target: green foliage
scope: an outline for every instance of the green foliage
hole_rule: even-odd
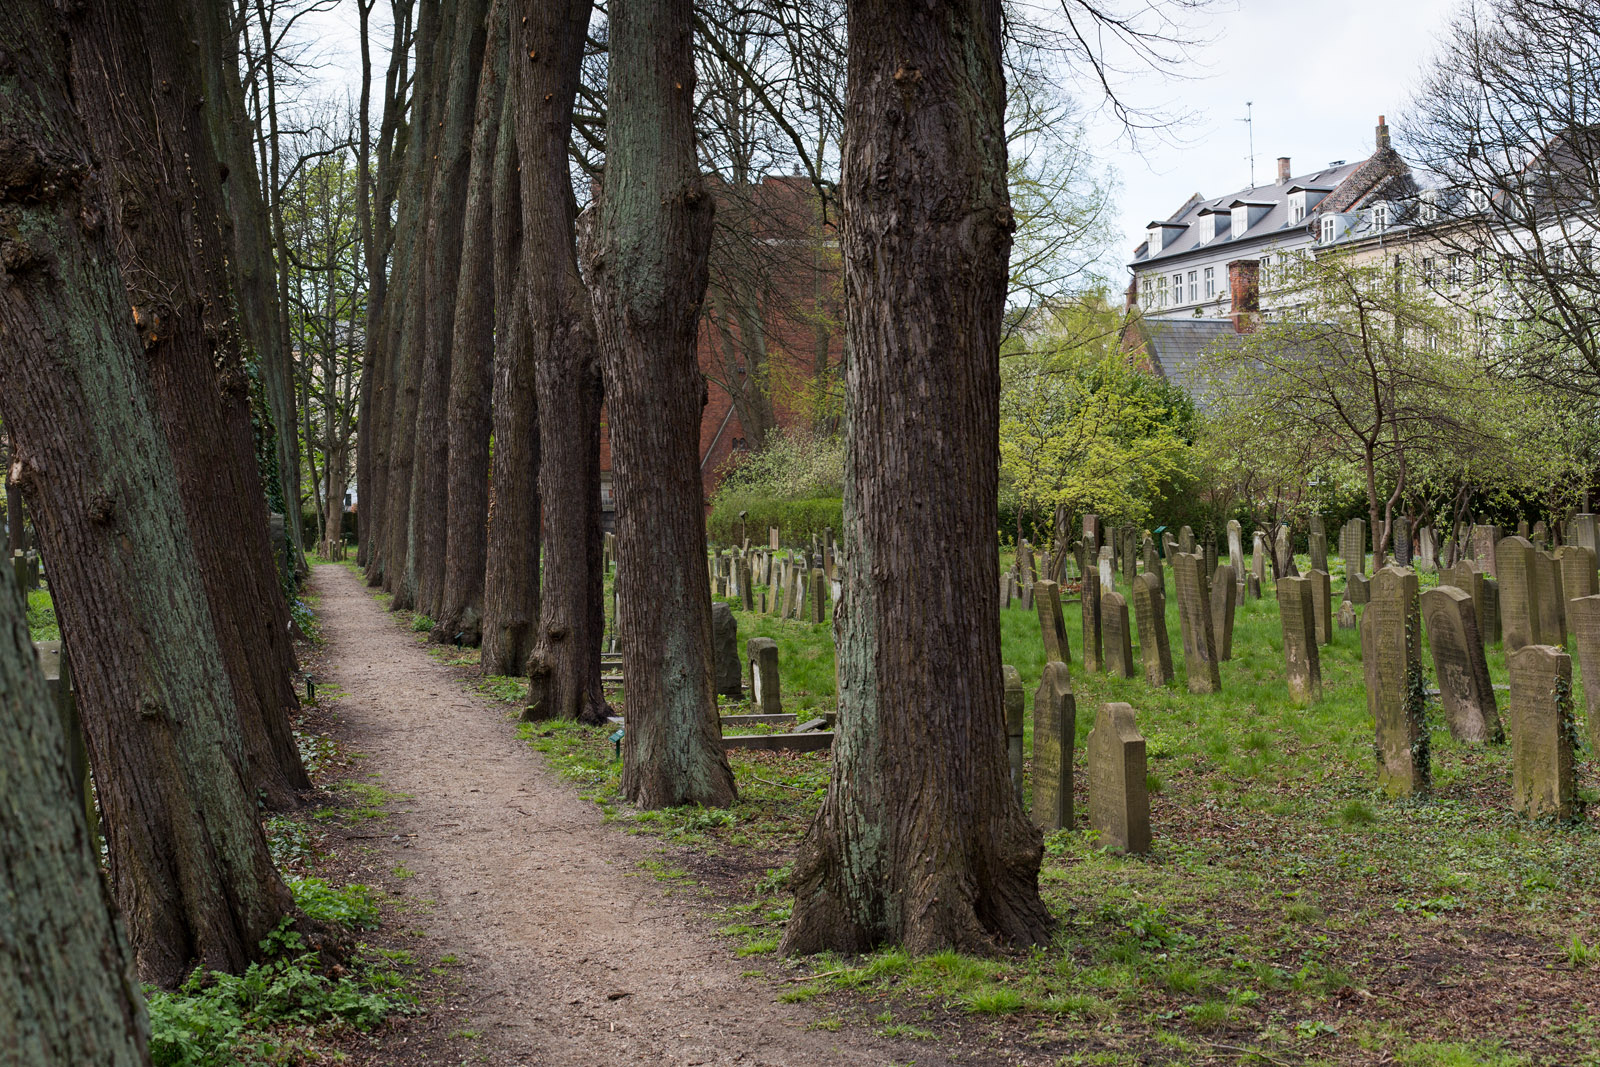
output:
[[[378,928],[380,914],[371,889],[365,885],[355,884],[341,888],[333,886],[321,878],[308,877],[286,879],[298,906],[311,919],[340,925],[353,929],[369,930]]]
[[[61,640],[61,635],[50,591],[42,588],[29,592],[27,599],[27,620],[30,637],[35,642]],[[10,574],[6,573],[5,580],[10,581]]]
[[[829,528],[837,536],[842,529],[842,497],[789,500],[768,498],[747,492],[718,491],[708,521],[708,536],[716,544],[737,544],[741,536],[740,511],[747,512],[742,528],[753,543],[765,543],[769,526],[778,526],[784,543],[796,546],[810,543],[813,536],[822,537]]]
[[[773,431],[759,452],[734,455],[723,468],[708,520],[709,537],[714,543],[733,544],[748,535],[753,542],[765,543],[769,526],[779,526],[785,544],[796,545],[808,543],[813,535],[821,536],[825,529],[842,530],[842,500],[844,448],[843,438],[818,435],[802,431]],[[741,527],[740,512],[747,512]]]
[[[435,623],[431,618],[425,615],[418,614],[412,618],[410,629],[414,632],[424,633],[429,632],[434,628]]]

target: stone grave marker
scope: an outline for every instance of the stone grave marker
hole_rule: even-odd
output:
[[[1341,600],[1337,619],[1339,630],[1354,630],[1357,626],[1357,618],[1353,603],[1348,600]]]
[[[1174,677],[1174,673],[1166,623],[1164,586],[1157,574],[1146,572],[1137,579],[1132,589],[1133,609],[1138,632],[1141,656],[1148,685],[1160,687],[1169,684]]]
[[[739,574],[737,579],[742,610],[749,612],[754,611],[754,584],[752,578],[752,570],[751,561],[746,558],[740,558],[737,565]]]
[[[780,528],[776,526],[769,526],[769,531],[768,546],[771,551],[776,552],[780,549]]]
[[[1092,513],[1083,515],[1082,524],[1082,539],[1086,555],[1095,555],[1103,542],[1101,523],[1099,516]]]
[[[1186,663],[1187,687],[1191,693],[1212,693],[1220,691],[1220,674],[1213,629],[1209,587],[1201,556],[1179,552],[1174,559],[1174,577]]]
[[[1330,645],[1333,637],[1333,623],[1331,581],[1330,575],[1325,571],[1312,569],[1305,577],[1310,582],[1313,610],[1315,642],[1319,645]]]
[[[1592,753],[1600,753],[1600,594],[1571,599],[1567,604],[1570,627],[1576,644],[1578,663],[1586,699],[1586,716]]]
[[[828,579],[826,573],[819,567],[811,572],[811,588],[808,593],[810,621],[819,624],[827,621],[828,592]]]
[[[1543,643],[1541,624],[1545,616],[1540,605],[1541,582],[1534,548],[1528,540],[1519,535],[1501,539],[1495,550],[1496,569],[1501,597],[1500,610],[1504,644],[1508,654],[1527,645]]]
[[[1055,581],[1042,580],[1035,585],[1035,604],[1039,619],[1046,662],[1059,661],[1065,663],[1071,663],[1070,645],[1061,604],[1059,586]]]
[[[1531,542],[1531,530],[1529,524],[1526,519],[1521,519],[1518,523],[1516,535]]]
[[[1139,541],[1137,528],[1129,525],[1124,531],[1122,542],[1121,568],[1125,584],[1130,586],[1137,573],[1137,565],[1139,554]]]
[[[1566,649],[1565,598],[1562,585],[1560,564],[1553,555],[1535,547],[1535,572],[1539,586],[1538,603],[1540,615],[1539,629],[1542,643]]]
[[[1278,581],[1276,589],[1281,623],[1286,669],[1286,682],[1292,699],[1301,704],[1315,703],[1321,700],[1320,656],[1317,646],[1314,616],[1315,610],[1311,578],[1307,577],[1285,576]]]
[[[1226,525],[1226,533],[1229,556],[1229,563],[1232,567],[1235,575],[1241,582],[1246,572],[1242,542],[1242,528],[1237,519],[1230,519]]]
[[[1462,589],[1448,585],[1442,585],[1420,594],[1421,611],[1439,685],[1442,706],[1452,737],[1461,742],[1478,743],[1504,740],[1472,597]]]
[[[1275,569],[1274,576],[1275,580],[1285,576],[1297,576],[1298,572],[1293,555],[1289,528],[1287,524],[1279,524],[1275,537],[1275,555],[1274,559]]]
[[[1046,663],[1034,700],[1033,763],[1033,822],[1046,833],[1073,827],[1073,766],[1076,726],[1075,698],[1067,665],[1057,660]]]
[[[1326,534],[1314,532],[1308,536],[1308,549],[1310,570],[1327,572],[1328,568],[1328,548]]]
[[[1420,528],[1417,534],[1418,550],[1417,566],[1419,570],[1434,571],[1438,566],[1438,560],[1435,531],[1431,524]]]
[[[1572,531],[1570,543],[1586,548],[1600,556],[1600,516],[1586,512],[1575,515],[1570,525]]]
[[[1356,518],[1348,521],[1341,530],[1340,539],[1340,555],[1344,559],[1347,577],[1365,573],[1366,532],[1364,520]]]
[[[1202,546],[1201,551],[1205,573],[1214,576],[1218,565],[1218,556],[1216,546],[1209,538],[1207,542]]]
[[[1019,599],[1021,608],[1025,611],[1030,611],[1034,610],[1034,596],[1035,588],[1034,584],[1027,584],[1022,587]]]
[[[1004,704],[1010,771],[1016,797],[1019,804],[1023,802],[1023,779],[1025,716],[1025,692],[1019,671],[1013,666],[1003,665]]]
[[[1180,528],[1178,539],[1179,550],[1183,553],[1192,553],[1194,550],[1194,536],[1191,526],[1185,525]]]
[[[1105,672],[1115,677],[1130,678],[1134,677],[1128,604],[1120,593],[1108,591],[1101,596],[1101,607],[1104,643],[1103,651]]]
[[[1500,529],[1497,525],[1473,525],[1471,536],[1472,557],[1480,563],[1490,578],[1499,579],[1497,556],[1497,547],[1501,540]]]
[[[1410,519],[1404,515],[1395,517],[1393,522],[1392,537],[1393,552],[1396,564],[1403,567],[1410,567],[1412,560],[1412,547],[1411,524]]]
[[[1144,572],[1164,576],[1164,570],[1161,558],[1152,539],[1146,536],[1143,543]]]
[[[1529,537],[1530,542],[1534,544],[1537,549],[1544,550],[1549,541],[1548,528],[1545,521],[1541,520],[1533,524]]]
[[[1230,564],[1225,564],[1215,568],[1210,587],[1210,606],[1212,617],[1212,629],[1215,640],[1216,656],[1219,662],[1231,660],[1237,593],[1235,574]]]
[[[720,695],[739,701],[743,697],[742,672],[739,661],[737,623],[729,605],[719,601],[712,604],[712,628],[716,691]]]
[[[1362,574],[1358,573],[1351,576],[1347,582],[1346,591],[1346,600],[1355,605],[1366,605],[1370,600],[1370,591],[1371,579]]]
[[[1086,672],[1097,673],[1101,668],[1101,637],[1102,633],[1101,610],[1101,585],[1098,576],[1085,572],[1081,585],[1080,595],[1083,667]]]
[[[1265,534],[1258,530],[1253,535],[1251,566],[1250,575],[1254,582],[1256,587],[1255,597],[1260,597],[1260,586],[1264,585],[1266,579],[1267,559],[1268,555],[1267,540]]]
[[[1578,815],[1574,746],[1576,734],[1573,718],[1570,656],[1550,645],[1526,645],[1507,656],[1511,687],[1509,706],[1513,767],[1512,802],[1514,809],[1530,818],[1548,817],[1567,823]]]
[[[1137,730],[1132,707],[1125,703],[1107,703],[1101,705],[1087,743],[1090,819],[1091,828],[1098,832],[1102,848],[1129,853],[1147,853],[1151,848],[1145,742]]]
[[[1361,622],[1362,655],[1368,705],[1375,727],[1379,786],[1390,796],[1426,795],[1432,787],[1420,655],[1420,619],[1417,578],[1412,571],[1390,564],[1378,570],[1371,580],[1371,596]]]
[[[777,644],[772,638],[752,637],[746,642],[746,652],[749,663],[752,700],[761,715],[782,715]]]
[[[1570,605],[1571,600],[1600,593],[1600,586],[1597,582],[1595,553],[1588,548],[1574,544],[1568,544],[1556,550],[1555,555],[1560,570],[1561,586],[1564,603]],[[1567,621],[1569,631],[1573,628],[1569,617]]]
[[[1114,556],[1110,545],[1100,549],[1097,561],[1097,567],[1098,577],[1103,591],[1108,592],[1115,589],[1114,574]]]

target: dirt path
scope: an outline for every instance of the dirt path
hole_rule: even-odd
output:
[[[725,945],[689,926],[682,912],[693,905],[664,896],[654,879],[635,870],[651,845],[602,825],[600,812],[545,767],[542,757],[518,740],[502,709],[464,689],[450,669],[434,661],[368,593],[358,576],[342,566],[319,566],[312,572],[331,668],[325,678],[343,689],[338,713],[384,789],[407,795],[383,827],[411,846],[386,841],[384,865],[403,863],[416,874],[404,883],[406,894],[437,903],[418,912],[417,923],[440,950],[460,957],[474,995],[472,1027],[485,1033],[481,1041],[463,1040],[463,1057],[482,1052],[493,1065],[765,1065],[947,1063],[927,1045],[903,1046],[867,1035],[806,1030],[816,1013],[776,1001],[771,985],[739,977],[742,968]]]

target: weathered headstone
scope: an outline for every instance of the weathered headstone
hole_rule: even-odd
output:
[[[1143,543],[1144,573],[1151,573],[1161,576],[1165,573],[1161,558],[1152,539],[1146,537]]]
[[[720,601],[712,604],[712,631],[716,690],[718,695],[738,700],[743,698],[742,672],[739,660],[737,623],[729,605]]]
[[[1353,603],[1347,599],[1341,601],[1337,617],[1338,628],[1342,630],[1351,630],[1357,627],[1357,618]]]
[[[1242,543],[1242,528],[1237,519],[1230,519],[1226,525],[1226,532],[1229,555],[1229,563],[1232,567],[1237,578],[1241,581],[1246,573]]]
[[[776,552],[780,549],[780,528],[776,526],[769,526],[769,532],[768,546],[771,551]]]
[[[1256,597],[1260,595],[1259,587],[1265,583],[1268,564],[1268,553],[1267,540],[1265,534],[1258,530],[1253,534],[1251,568],[1250,574],[1256,586]]]
[[[1137,730],[1132,707],[1125,703],[1101,704],[1087,743],[1089,787],[1090,826],[1099,833],[1099,844],[1108,849],[1130,853],[1146,853],[1151,847],[1145,742]]]
[[[1351,576],[1365,573],[1366,553],[1366,533],[1364,520],[1355,518],[1348,521],[1341,530],[1340,541],[1340,555],[1344,559],[1347,579]]]
[[[826,622],[827,618],[829,582],[825,572],[820,568],[812,570],[812,587],[808,592],[808,597],[811,621],[818,624]]]
[[[1314,532],[1308,536],[1308,550],[1310,569],[1314,571],[1328,571],[1328,548],[1326,534]]]
[[[1420,651],[1420,621],[1417,578],[1410,570],[1389,565],[1378,570],[1371,580],[1371,595],[1361,622],[1362,656],[1369,711],[1374,718],[1379,785],[1390,796],[1426,795],[1432,786]]]
[[[1392,532],[1392,548],[1396,564],[1403,567],[1410,567],[1412,559],[1412,546],[1411,523],[1409,518],[1402,515],[1394,518]]]
[[[1034,611],[1034,599],[1035,585],[1030,583],[1023,586],[1021,590],[1020,598],[1020,607],[1025,611]]]
[[[1120,561],[1124,582],[1130,586],[1137,573],[1137,565],[1139,554],[1139,541],[1137,528],[1129,525],[1124,531],[1122,542],[1122,549]]]
[[[1286,668],[1286,682],[1292,699],[1299,703],[1315,703],[1321,700],[1320,654],[1317,647],[1314,614],[1315,610],[1312,582],[1309,577],[1285,576],[1278,581],[1276,591],[1279,608]]]
[[[1330,575],[1325,571],[1312,569],[1305,577],[1310,584],[1313,606],[1315,642],[1319,645],[1331,644],[1333,636],[1333,623],[1331,581]]]
[[[1561,649],[1566,648],[1566,631],[1564,605],[1565,599],[1562,586],[1560,565],[1552,555],[1536,547],[1534,551],[1535,561],[1535,574],[1539,589],[1538,599],[1540,643],[1548,644]]]
[[[761,715],[782,715],[777,643],[771,638],[753,637],[746,642],[746,652],[750,670],[751,699]]]
[[[1135,581],[1132,591],[1133,610],[1138,631],[1141,656],[1148,685],[1160,687],[1170,683],[1174,675],[1165,615],[1165,590],[1158,574],[1146,572]]]
[[[1451,735],[1458,741],[1476,743],[1503,740],[1503,735],[1472,598],[1467,592],[1453,586],[1443,585],[1420,594],[1421,610],[1440,690],[1441,702]]]
[[[1108,590],[1102,595],[1101,606],[1104,646],[1103,651],[1105,672],[1115,677],[1130,678],[1134,676],[1128,603],[1121,594]]]
[[[1542,519],[1533,524],[1529,537],[1530,541],[1537,548],[1543,550],[1549,542],[1548,527]]]
[[[1115,589],[1114,575],[1114,562],[1112,549],[1108,546],[1101,548],[1098,556],[1097,565],[1098,578],[1105,593]]]
[[[1193,554],[1180,552],[1174,558],[1174,578],[1186,664],[1187,687],[1191,693],[1211,693],[1221,691],[1220,674],[1213,629],[1209,588],[1201,557]]]
[[[1023,781],[1025,714],[1025,692],[1020,674],[1014,666],[1003,664],[1004,706],[1011,778],[1019,804],[1023,802]]]
[[[1041,629],[1041,633],[1046,662],[1059,661],[1065,663],[1071,663],[1070,645],[1063,614],[1058,583],[1048,580],[1042,580],[1035,585],[1034,596]]]
[[[1214,570],[1210,586],[1210,604],[1212,616],[1212,627],[1218,662],[1231,660],[1231,655],[1235,617],[1237,590],[1234,572],[1231,565],[1221,565]]]
[[[1539,600],[1541,585],[1535,551],[1528,540],[1519,535],[1501,539],[1495,550],[1496,572],[1499,584],[1501,624],[1505,648],[1509,654],[1527,645],[1543,643],[1541,624],[1544,617]]]
[[[1371,580],[1365,575],[1358,573],[1350,576],[1346,589],[1346,600],[1355,605],[1364,605],[1370,602],[1370,586]]]
[[[1600,516],[1585,512],[1574,516],[1570,525],[1572,533],[1569,543],[1589,549],[1600,557]]]
[[[1600,753],[1600,595],[1590,595],[1568,601],[1568,616],[1577,651],[1578,663],[1585,694],[1587,722],[1592,752]]]
[[[1181,553],[1192,553],[1194,550],[1194,536],[1191,526],[1185,525],[1180,528],[1178,539],[1179,549]]]
[[[1019,542],[1016,557],[1016,566],[1020,583],[1024,586],[1033,584],[1037,579],[1037,573],[1031,544],[1025,540]]]
[[[1418,550],[1417,566],[1420,570],[1433,571],[1438,568],[1438,560],[1435,531],[1431,525],[1427,525],[1420,528],[1417,534]]]
[[[1208,537],[1206,541],[1201,547],[1201,555],[1206,574],[1214,576],[1216,572],[1218,563],[1218,555],[1216,546],[1213,540]]]
[[[1101,640],[1102,632],[1101,609],[1101,585],[1098,575],[1084,572],[1080,593],[1083,669],[1089,673],[1098,673],[1101,668]]]
[[[1527,645],[1507,656],[1511,688],[1509,704],[1513,768],[1512,801],[1514,809],[1530,818],[1548,817],[1565,823],[1578,816],[1574,747],[1577,733],[1573,717],[1570,657],[1563,651],[1545,644]]]
[[[1294,559],[1288,524],[1279,524],[1275,537],[1274,560],[1275,570],[1274,575],[1275,580],[1288,576],[1299,575]]]
[[[1556,550],[1555,554],[1560,570],[1562,596],[1566,605],[1575,599],[1600,593],[1600,586],[1597,582],[1595,553],[1588,548],[1574,544],[1568,544]],[[1568,630],[1572,629],[1571,621],[1568,617]]]
[[[1067,665],[1057,660],[1046,663],[1034,700],[1033,760],[1033,822],[1047,833],[1073,826],[1073,767],[1076,727],[1075,701]]]
[[[1516,536],[1520,537],[1531,542],[1531,530],[1528,521],[1522,518],[1518,523]]]
[[[754,611],[754,587],[751,560],[741,557],[737,562],[738,577],[737,581],[742,610],[749,612]]]
[[[1494,525],[1480,525],[1473,526],[1471,534],[1471,542],[1472,558],[1479,562],[1489,577],[1498,580],[1497,548],[1501,540],[1499,527]]]

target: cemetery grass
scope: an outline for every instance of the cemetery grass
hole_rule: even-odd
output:
[[[1040,887],[1059,925],[1050,945],[975,959],[946,953],[915,960],[894,949],[859,958],[781,959],[774,954],[791,905],[786,883],[793,850],[826,792],[827,754],[730,752],[741,797],[733,808],[638,812],[620,801],[611,729],[550,722],[524,725],[522,735],[617,824],[662,839],[661,862],[645,872],[702,905],[703,914],[783,999],[816,1005],[820,1027],[859,1026],[957,1049],[1063,1064],[1207,1063],[1396,1064],[1416,1067],[1600,1064],[1600,836],[1587,825],[1532,824],[1509,811],[1510,747],[1457,745],[1430,706],[1434,790],[1427,800],[1394,801],[1375,792],[1372,734],[1355,631],[1337,631],[1321,652],[1324,699],[1304,709],[1288,701],[1276,604],[1272,598],[1240,603],[1231,660],[1222,665],[1223,693],[1188,695],[1176,606],[1169,579],[1168,622],[1178,679],[1164,690],[1071,667],[1076,698],[1076,827],[1048,837]],[[1154,849],[1147,857],[1122,857],[1101,851],[1087,827],[1085,744],[1100,702],[1130,702],[1147,743]],[[778,640],[785,711],[824,713],[834,705],[832,628],[737,611],[741,641],[768,635]],[[1019,668],[1031,699],[1044,665],[1037,616],[1015,605],[1001,612],[1003,660]],[[474,682],[513,706],[523,698],[519,679]],[[1582,794],[1595,801],[1596,770],[1586,749],[1579,760]],[[434,654],[469,671],[476,651],[440,648]],[[1507,681],[1502,649],[1489,650],[1493,681]],[[1065,607],[1075,653],[1081,636],[1077,604]]]

